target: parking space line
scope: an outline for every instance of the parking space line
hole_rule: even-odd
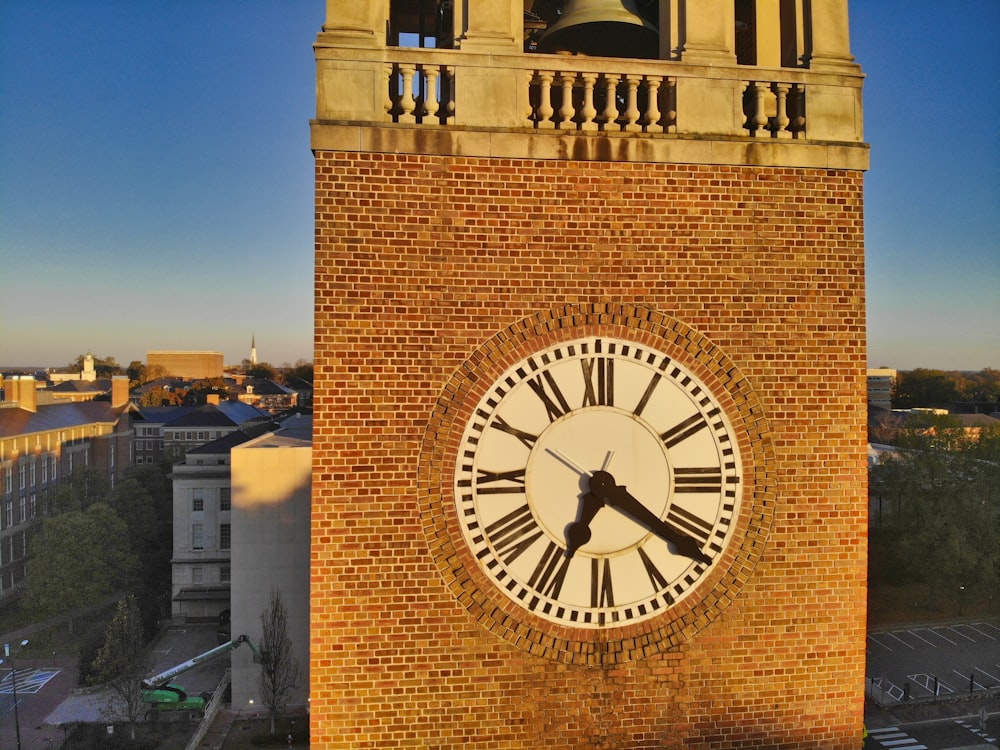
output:
[[[919,640],[934,648],[938,648],[938,645],[920,636],[918,630],[911,630],[907,631]],[[920,629],[926,632],[932,632],[925,628],[926,629]]]
[[[979,672],[986,676],[988,679],[994,683],[994,685],[1000,684],[1000,678],[976,666],[974,670]]]
[[[914,646],[913,646],[900,638],[893,633],[889,632],[884,635],[886,635],[896,640],[911,650],[914,650]]]
[[[967,627],[977,633],[991,640],[996,640],[996,638],[988,633],[984,631],[977,628],[976,625],[983,626],[987,623],[976,623],[974,624],[969,624]]]
[[[954,641],[948,638],[944,635],[937,631],[941,629],[933,629],[932,633],[933,632],[940,638],[952,645],[958,645],[958,641]]]
[[[964,675],[956,669],[953,672],[963,678],[964,681],[968,682],[971,680],[973,690],[977,689],[981,689],[986,690],[985,686],[975,681],[974,674]]]
[[[965,639],[975,644],[975,639],[968,636],[963,633],[959,632],[955,627],[949,627],[948,630]]]
[[[867,638],[883,648],[891,652],[894,650],[887,645],[878,640],[874,635],[868,634]]]

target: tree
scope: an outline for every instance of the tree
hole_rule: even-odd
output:
[[[263,703],[268,709],[270,716],[270,733],[275,734],[275,723],[278,712],[286,705],[289,693],[298,685],[300,676],[299,665],[292,652],[292,644],[288,635],[287,620],[287,613],[279,591],[272,588],[269,607],[261,613],[262,637],[259,647],[261,655],[261,670],[258,676],[258,685]]]
[[[98,470],[92,467],[78,467],[60,481],[54,489],[48,502],[48,511],[54,514],[75,510],[83,510],[98,501],[106,497],[109,487],[108,479]]]
[[[109,378],[115,375],[124,374],[123,368],[119,366],[114,356],[103,357],[105,358],[94,357],[94,367],[97,378]],[[69,363],[69,368],[81,373],[84,368],[84,361],[87,355],[82,354]]]
[[[134,596],[129,595],[118,601],[116,612],[106,632],[106,640],[93,663],[93,682],[108,686],[130,727],[131,739],[135,740],[135,727],[145,707],[143,696],[143,681],[153,664],[152,658],[145,648],[145,634],[139,606]],[[111,702],[112,714],[117,713],[115,703]]]
[[[74,616],[79,609],[98,603],[112,594],[132,585],[138,564],[127,540],[127,525],[106,503],[94,503],[84,510],[72,510],[45,520],[39,532],[34,535],[29,546],[25,604],[34,617],[39,620],[61,614],[69,614],[69,628],[72,633]]]

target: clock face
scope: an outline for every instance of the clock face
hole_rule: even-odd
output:
[[[640,622],[666,612],[703,583],[732,539],[742,493],[740,456],[732,425],[707,387],[666,353],[622,339],[593,336],[551,345],[513,365],[490,386],[465,426],[455,464],[454,495],[463,536],[480,568],[504,595],[521,607],[553,623],[581,628],[605,628]]]

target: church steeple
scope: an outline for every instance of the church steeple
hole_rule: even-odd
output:
[[[252,333],[252,337],[250,353],[250,361],[252,365],[256,365],[258,362],[257,358],[257,354],[255,342],[255,335]]]

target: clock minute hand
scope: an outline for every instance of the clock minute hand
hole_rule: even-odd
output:
[[[710,565],[711,559],[701,549],[696,540],[667,524],[628,492],[626,487],[616,485],[614,477],[606,471],[598,471],[593,474],[590,481],[590,491],[603,500],[605,504],[624,513],[649,529],[665,540],[675,545],[678,551],[685,556]]]

